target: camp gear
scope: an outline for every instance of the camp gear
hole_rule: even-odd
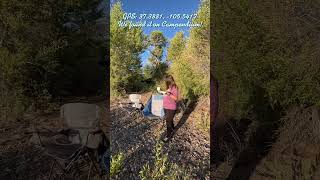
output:
[[[87,172],[86,176],[88,180],[93,173],[98,174],[101,179],[103,171],[99,165],[103,163],[101,158],[110,145],[104,133],[100,128],[100,108],[94,104],[78,103],[70,103],[62,106],[60,110],[60,119],[63,121],[64,129],[56,131],[41,132],[37,130],[37,134],[39,138],[40,144],[44,149],[45,154],[51,157],[53,160],[49,174],[49,179],[62,179],[68,175],[70,175],[74,178],[80,179],[83,175],[83,172]]]
[[[145,105],[142,104],[141,99],[141,95],[137,94],[129,94],[129,98],[130,102],[126,103],[122,102],[119,106],[133,116],[141,116],[148,119],[160,119],[164,116],[163,105],[163,96],[159,94],[155,94],[151,96]]]
[[[164,116],[163,103],[163,96],[161,95],[152,95],[151,108],[151,113],[154,115],[162,118]]]
[[[134,104],[131,106],[139,109],[142,107],[141,99],[141,95],[137,94],[130,94],[129,97],[130,101]]]
[[[142,112],[144,118],[146,118],[152,120],[159,120],[163,118],[164,117],[163,102],[163,96],[158,94],[154,94],[156,95],[151,95],[151,96],[147,102]]]
[[[157,87],[157,92],[161,94],[166,94],[166,92],[165,91],[161,91],[160,87]]]
[[[141,99],[141,95],[139,94],[129,94],[129,98],[130,102],[121,102],[119,103],[119,107],[126,111],[129,114],[136,117],[141,117],[141,116],[147,119],[154,120],[159,120],[163,118],[164,117],[163,102],[164,95],[163,95],[159,93],[153,93],[149,98],[145,105],[143,105]],[[182,101],[178,101],[177,104],[176,113],[183,113],[185,109],[185,103]],[[156,89],[158,90],[161,88],[159,87]]]
[[[139,117],[139,116],[143,116],[142,113],[142,109],[143,111],[144,106],[141,101],[141,95],[137,94],[129,94],[129,98],[130,102],[121,102],[119,103],[119,107],[126,111],[126,112],[132,116]]]

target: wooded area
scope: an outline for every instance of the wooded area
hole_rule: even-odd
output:
[[[117,95],[132,92],[141,92],[156,88],[154,84],[159,84],[165,74],[172,74],[182,92],[184,98],[194,98],[209,95],[209,74],[210,68],[209,49],[209,24],[210,20],[208,16],[210,11],[209,1],[202,1],[201,5],[197,13],[198,17],[192,21],[196,23],[203,23],[202,28],[191,28],[189,37],[185,37],[184,32],[178,32],[172,39],[168,40],[161,31],[155,30],[148,36],[144,34],[142,28],[119,27],[118,22],[122,20],[124,12],[120,2],[114,4],[111,10],[111,52],[110,72],[111,82],[110,86],[112,94]],[[149,62],[146,66],[142,67],[141,60],[139,55],[146,51],[150,52]],[[164,57],[164,51],[167,47],[167,57]]]
[[[1,97],[0,104],[0,110],[1,118],[7,119],[10,115],[15,118],[21,116],[24,112],[41,110],[50,108],[50,104],[59,102],[59,99],[70,96],[88,96],[105,95],[106,79],[106,59],[107,38],[105,2],[100,0],[51,1],[47,0],[41,1],[32,0],[22,1],[2,0],[0,4],[0,90]]]
[[[215,64],[216,68],[216,75],[220,80],[221,88],[221,92],[233,97],[225,106],[229,114],[236,114],[240,116],[246,114],[250,109],[255,100],[260,99],[255,95],[260,94],[262,98],[266,98],[266,103],[274,109],[287,107],[294,104],[309,105],[320,104],[319,83],[319,62],[317,58],[318,50],[318,24],[308,24],[305,20],[298,16],[301,12],[304,5],[300,4],[293,4],[289,1],[280,3],[273,2],[268,5],[252,7],[258,3],[249,4],[249,1],[242,1],[239,4],[234,2],[216,3],[213,10],[213,21],[215,25],[215,31],[212,33],[214,38],[212,42],[214,51],[221,54],[216,56]],[[272,8],[267,11],[267,7]]]
[[[198,8],[192,8],[192,13],[196,13],[197,17],[189,21],[202,24],[202,27],[196,27],[177,30],[172,27],[165,27],[170,29],[151,28],[147,30],[142,27],[120,27],[119,22],[123,20],[124,13],[130,13],[130,2],[126,1],[112,3],[111,9],[110,54],[110,90],[111,94],[110,105],[110,112],[112,119],[112,144],[111,178],[120,179],[209,179],[209,128],[210,48],[210,5],[209,0],[193,2]],[[150,114],[157,118],[151,119],[143,112],[148,108],[154,107],[152,101],[163,102],[155,99],[162,96],[155,94],[158,86],[164,91],[168,89],[164,85],[164,75],[172,75],[181,95],[178,100],[177,110],[173,118],[173,123],[175,127],[173,138],[166,143],[163,142],[166,135],[165,117],[159,118],[151,113]],[[142,113],[138,110],[129,110],[133,108],[126,108],[131,95],[137,95],[141,96],[141,102],[144,107]],[[162,1],[157,1],[165,7],[169,7],[174,4],[182,10],[179,3],[168,4]],[[176,11],[162,13],[165,16]],[[141,8],[151,10],[141,4]],[[133,24],[140,20],[133,19]],[[166,37],[172,33],[174,37]],[[179,105],[185,105],[183,110]],[[155,102],[155,107],[160,109]],[[162,23],[162,19],[157,20]]]
[[[281,141],[277,138],[286,136],[293,139],[297,136],[307,135],[298,133],[303,130],[292,129],[292,122],[297,122],[296,127],[304,125],[308,130],[309,122],[315,126],[317,121],[313,118],[303,117],[299,115],[292,117],[293,108],[297,108],[302,112],[309,112],[309,107],[320,107],[320,95],[319,26],[319,3],[315,1],[254,1],[240,0],[242,1],[213,1],[211,11],[213,26],[211,46],[213,50],[212,59],[212,75],[217,81],[212,84],[214,89],[219,85],[219,111],[218,118],[214,120],[215,128],[226,122],[231,123],[236,131],[233,140],[239,142],[237,150],[233,149],[234,167],[229,175],[230,179],[237,177],[249,178],[262,158],[267,155],[271,147],[277,148],[290,146],[294,149],[296,144],[288,142],[282,144],[272,145],[276,141]],[[309,173],[305,170],[292,170],[295,174],[281,166],[277,166],[278,173],[264,171],[268,176],[282,179],[287,176],[278,175],[287,173],[288,178],[301,178]],[[319,138],[313,131],[305,130],[313,140]],[[229,132],[217,134],[223,139]],[[274,152],[273,156],[281,157],[279,152]],[[211,151],[219,152],[216,145]],[[243,126],[248,126],[248,121],[250,125],[247,132]],[[240,164],[246,162],[246,168]],[[292,131],[284,130],[291,127]],[[308,142],[312,144],[308,139],[303,142]],[[215,156],[220,156],[216,152]]]

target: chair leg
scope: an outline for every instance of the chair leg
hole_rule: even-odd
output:
[[[73,158],[68,164],[65,169],[68,170],[69,170],[74,163],[74,162],[78,160],[78,159],[81,155],[81,152],[77,152],[77,154],[75,154],[75,156]]]
[[[91,161],[89,168],[89,170],[87,180],[91,179],[90,178],[91,170],[92,166],[92,162]]]
[[[51,179],[52,170],[53,170],[55,163],[55,161],[54,161],[51,166],[49,174],[49,180]]]
[[[94,161],[90,155],[88,153],[88,156],[90,160],[93,165],[95,170],[96,170],[97,173],[98,171],[99,177],[101,177],[101,173],[96,166],[96,163],[95,165]]]
[[[55,160],[54,160],[51,167],[49,175],[49,180],[51,180],[52,173],[55,166],[56,166],[61,169],[62,172],[60,176],[59,174],[58,177],[60,180],[62,176],[63,178],[65,171],[65,169],[58,163],[60,162],[58,162]]]

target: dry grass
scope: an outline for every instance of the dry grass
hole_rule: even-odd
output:
[[[260,163],[251,179],[302,179],[320,179],[320,130],[319,107],[301,108],[296,107],[289,110],[286,116],[282,120],[282,127],[278,131],[278,139],[273,146],[271,151],[267,157]]]
[[[207,98],[203,97],[198,100],[198,104],[197,105],[193,111],[190,116],[192,116],[193,122],[192,122],[195,127],[201,131],[205,133],[209,133],[210,127],[210,106],[210,102],[209,98]]]

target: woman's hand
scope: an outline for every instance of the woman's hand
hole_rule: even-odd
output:
[[[172,94],[171,92],[167,92],[167,95],[172,99],[176,101],[177,101],[177,97]]]
[[[177,101],[177,97],[173,95],[169,95],[170,97],[176,101]]]
[[[168,89],[166,92],[167,97],[168,96],[175,101],[177,101],[177,97],[172,94]]]

